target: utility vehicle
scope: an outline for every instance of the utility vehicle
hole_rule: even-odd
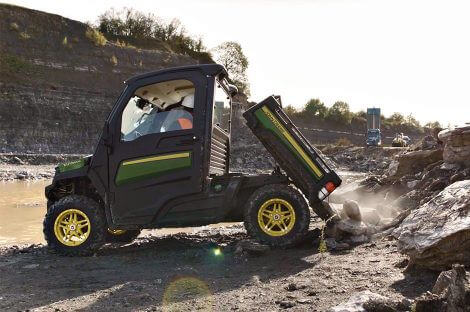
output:
[[[137,237],[142,229],[169,227],[199,226],[221,222],[244,222],[247,232],[261,242],[275,246],[290,246],[302,240],[307,232],[310,220],[310,206],[321,218],[328,219],[332,212],[320,202],[342,182],[321,158],[319,152],[310,145],[281,109],[280,98],[272,96],[248,109],[244,114],[247,124],[279,164],[271,174],[248,175],[229,171],[231,118],[231,100],[237,89],[228,83],[228,74],[223,66],[216,64],[172,68],[140,75],[129,79],[106,121],[94,154],[74,162],[57,166],[52,184],[46,187],[45,192],[48,202],[44,225],[45,238],[49,246],[64,255],[90,255],[106,242],[128,242]]]

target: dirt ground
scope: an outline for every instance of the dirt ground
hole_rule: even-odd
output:
[[[190,233],[159,237],[148,234],[127,245],[106,245],[93,257],[76,258],[64,257],[51,253],[43,245],[21,246],[5,246],[0,249],[0,311],[104,311],[108,310],[131,311],[274,311],[286,309],[290,311],[325,311],[330,307],[347,300],[354,292],[369,290],[397,300],[404,297],[412,299],[431,289],[437,276],[431,273],[403,274],[407,259],[398,253],[394,242],[385,238],[344,251],[319,254],[311,239],[301,246],[285,250],[271,250],[261,255],[252,255],[236,251],[237,242],[247,237],[241,224],[220,229],[205,228]]]

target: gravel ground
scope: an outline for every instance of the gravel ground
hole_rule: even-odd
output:
[[[5,246],[0,249],[0,311],[102,311],[106,310],[137,311],[274,311],[286,309],[290,311],[324,311],[330,307],[347,300],[354,292],[369,290],[399,300],[404,297],[412,299],[431,289],[436,277],[433,273],[403,274],[407,258],[397,253],[395,242],[385,239],[362,245],[346,251],[319,253],[310,241],[294,249],[272,250],[257,256],[241,252],[236,248],[239,241],[247,238],[242,226],[236,225],[218,229],[204,228],[193,233],[156,237],[150,233],[128,245],[106,245],[94,257],[76,258],[62,257],[50,252],[43,245],[21,246]]]

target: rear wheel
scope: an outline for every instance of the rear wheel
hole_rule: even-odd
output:
[[[310,220],[310,213],[308,204],[302,194],[297,190],[290,186],[284,185],[267,185],[255,191],[248,200],[245,212],[245,227],[249,235],[264,243],[268,244],[272,246],[283,247],[293,246],[303,240],[308,232]]]
[[[104,215],[100,206],[93,200],[84,196],[74,195],[70,195],[62,198],[50,206],[43,222],[43,230],[46,242],[50,248],[63,255],[72,256],[83,256],[92,255],[95,251],[101,247],[104,242],[105,226]]]
[[[138,237],[138,235],[142,232],[139,230],[115,230],[107,229],[105,237],[106,242],[111,243],[127,243],[131,242]]]

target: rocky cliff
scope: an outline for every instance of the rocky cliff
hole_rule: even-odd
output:
[[[123,87],[123,81],[133,75],[168,67],[207,62],[207,55],[193,57],[175,53],[163,42],[154,41],[145,45],[148,49],[142,49],[111,40],[105,41],[94,35],[86,24],[55,15],[0,3],[0,152],[71,153],[88,153],[92,152],[106,117]]]

